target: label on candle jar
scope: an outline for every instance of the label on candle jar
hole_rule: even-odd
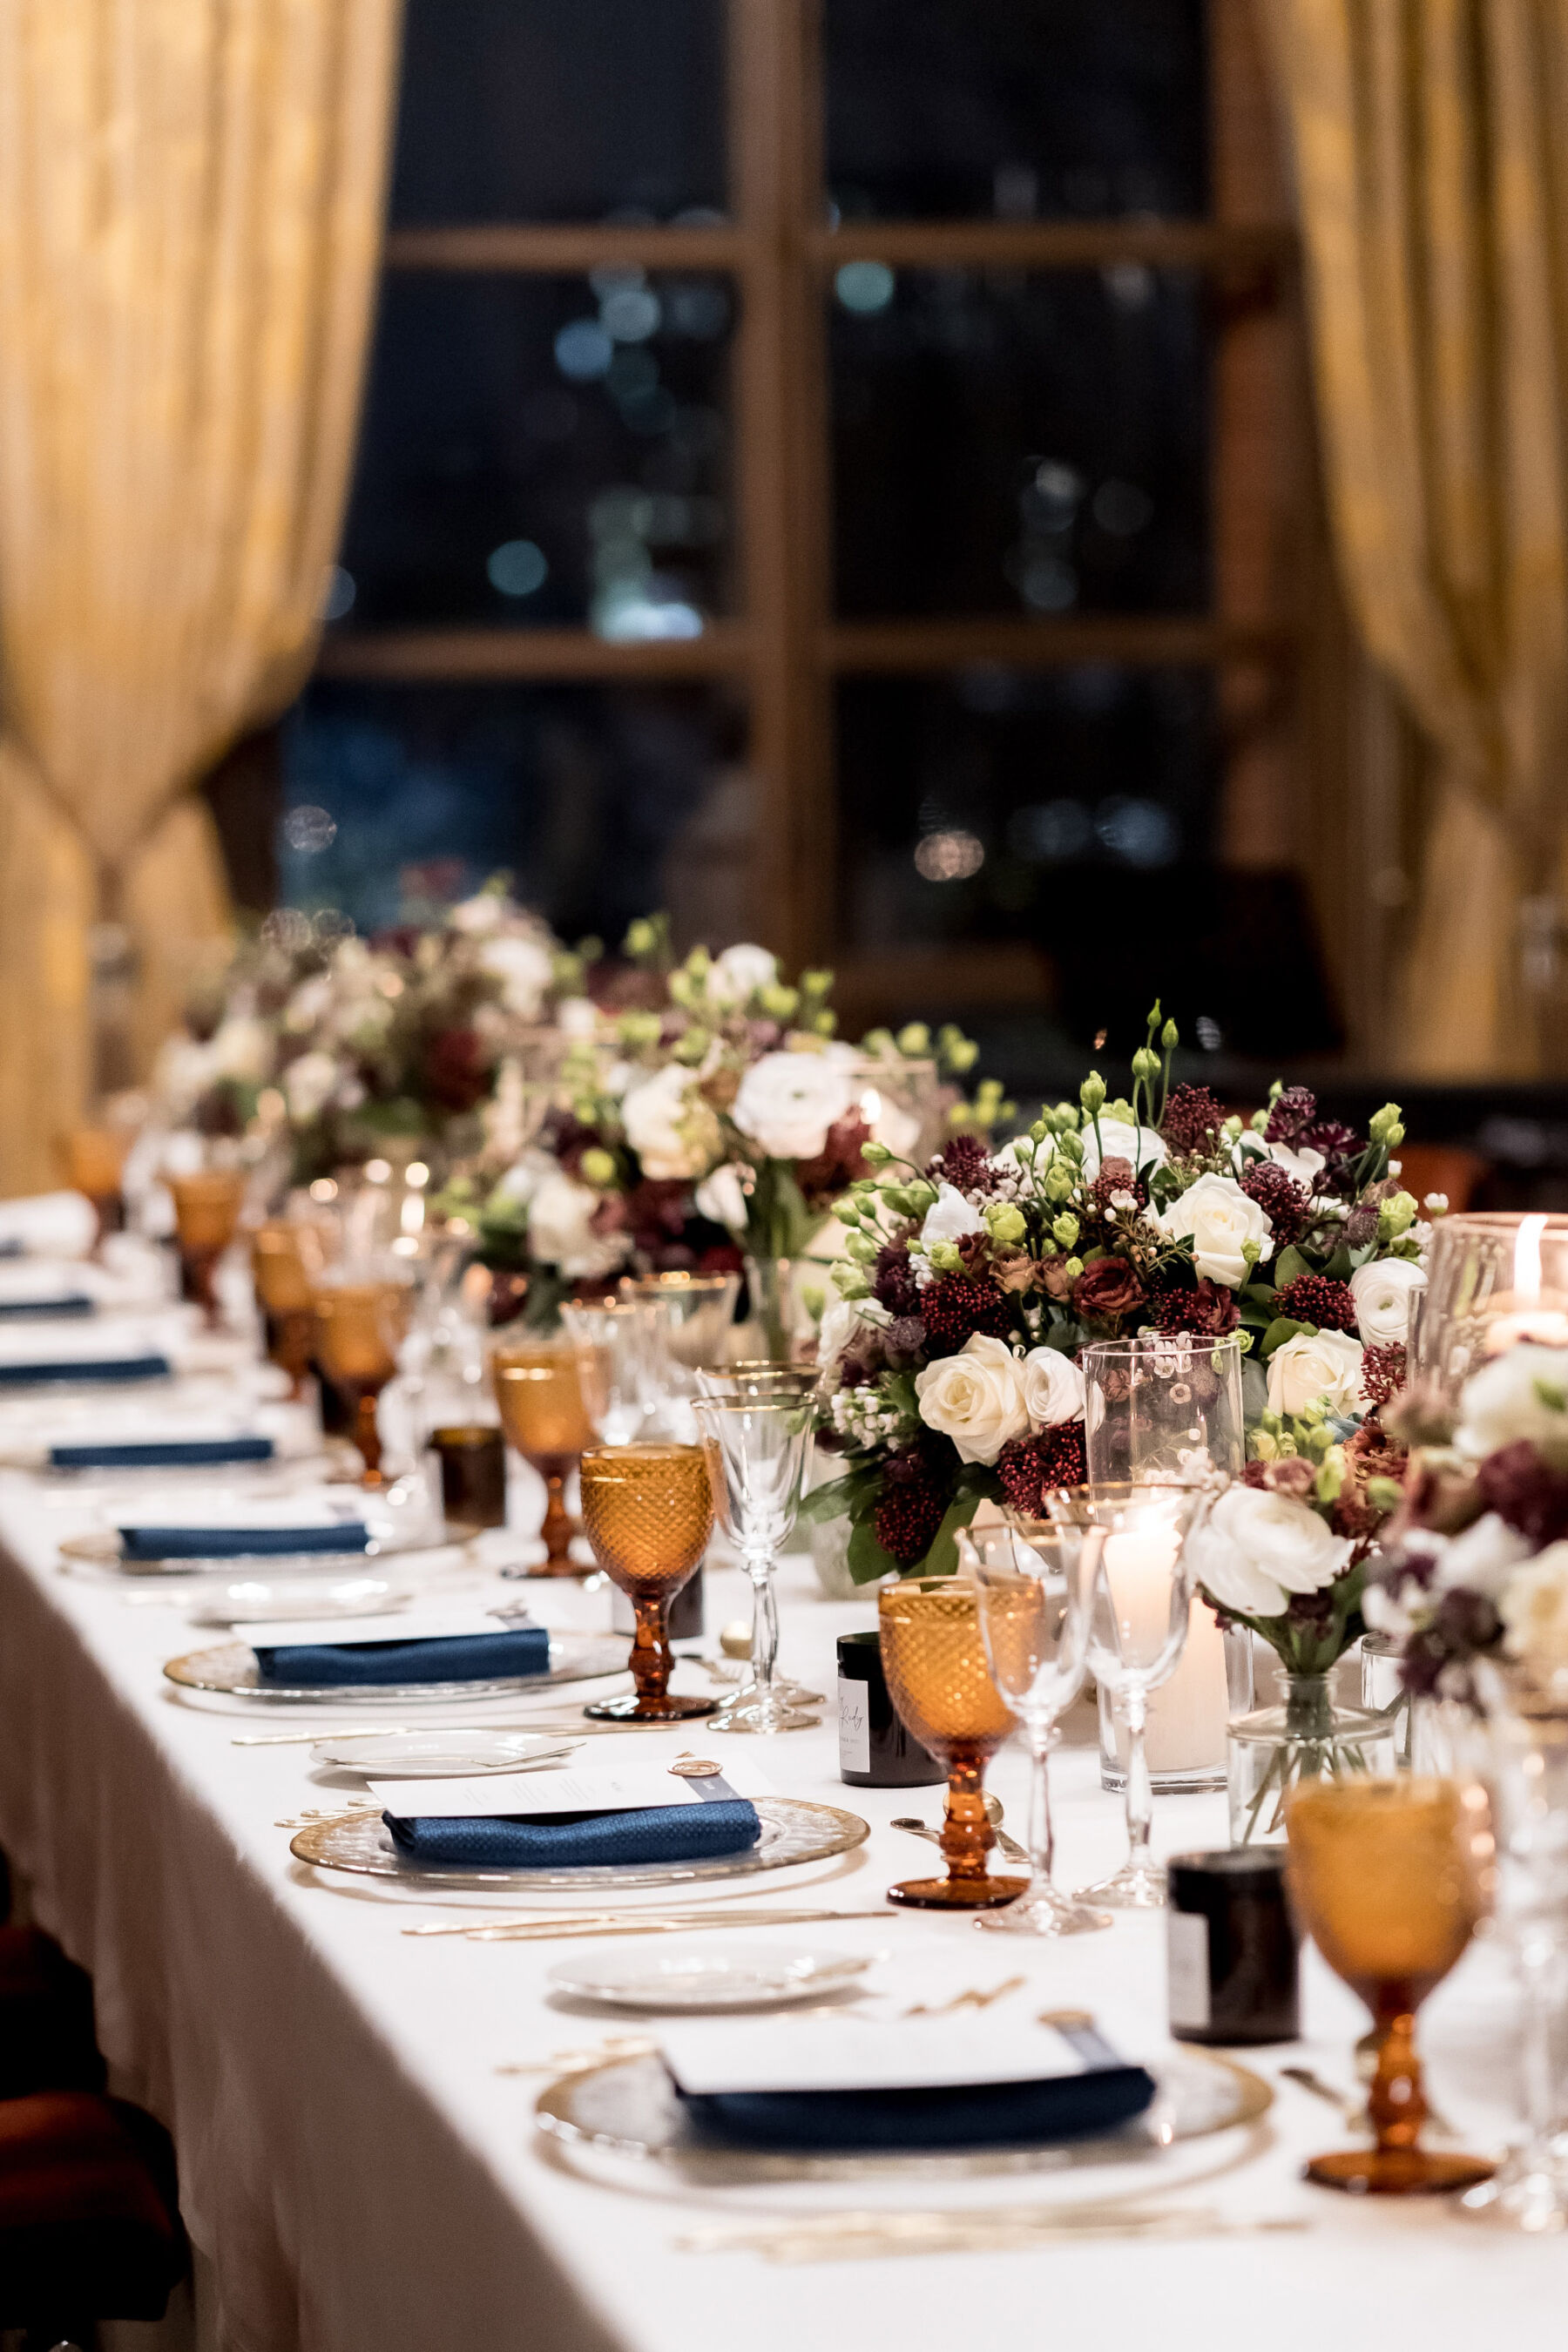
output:
[[[1205,1914],[1180,1911],[1173,1907],[1166,1910],[1169,2021],[1173,2030],[1204,2030],[1211,2024],[1209,1924]]]
[[[840,1675],[838,1682],[839,1727],[839,1759],[841,1771],[868,1774],[871,1769],[868,1686],[865,1682]]]

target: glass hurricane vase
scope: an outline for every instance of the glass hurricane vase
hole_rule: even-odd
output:
[[[1387,1714],[1335,1704],[1328,1673],[1297,1675],[1283,1671],[1279,1675],[1279,1704],[1247,1714],[1230,1722],[1227,1737],[1227,1784],[1232,1846],[1285,1843],[1285,1809],[1289,1793],[1300,1782],[1368,1776],[1392,1776],[1397,1766],[1395,1726]]]

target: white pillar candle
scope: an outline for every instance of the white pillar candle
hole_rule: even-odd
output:
[[[1186,1643],[1170,1679],[1149,1695],[1146,1738],[1148,1767],[1153,1775],[1216,1770],[1225,1765],[1228,1702],[1223,1636],[1209,1607],[1195,1596],[1190,1603]],[[1152,1661],[1164,1643],[1170,1620],[1172,1570],[1180,1538],[1169,1527],[1153,1527],[1110,1536],[1105,1543],[1104,1571],[1121,1636],[1122,1655],[1131,1664]],[[1126,1769],[1126,1727],[1116,1722],[1116,1752],[1119,1768]]]

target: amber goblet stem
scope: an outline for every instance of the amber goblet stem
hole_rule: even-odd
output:
[[[961,1881],[984,1881],[989,1877],[985,1858],[996,1841],[984,1801],[984,1779],[987,1754],[984,1750],[952,1748],[949,1755],[949,1778],[940,1848],[948,1865],[950,1878]]]
[[[570,1544],[580,1528],[564,1503],[564,1487],[569,1465],[543,1472],[547,1492],[546,1512],[540,1531],[546,1547],[546,1560],[532,1570],[536,1576],[578,1576],[585,1572],[570,1556]]]
[[[220,1328],[220,1313],[215,1278],[221,1251],[184,1246],[181,1251],[183,1277],[182,1287],[185,1297],[201,1308],[205,1328],[211,1331]]]
[[[1369,2094],[1368,2111],[1376,2137],[1378,2158],[1403,2156],[1414,2150],[1429,2111],[1423,2095],[1421,2063],[1414,2047],[1415,2001],[1408,1985],[1394,1984],[1379,1988],[1374,2016],[1379,2046],[1377,2071]]]
[[[365,1465],[360,1483],[365,1488],[375,1488],[386,1484],[382,1466],[383,1450],[379,1431],[377,1409],[380,1391],[378,1387],[360,1387],[354,1397],[353,1442],[361,1453]]]
[[[298,1402],[304,1396],[306,1381],[314,1350],[316,1321],[312,1309],[305,1308],[265,1313],[267,1352],[268,1360],[286,1372],[291,1382],[289,1401]]]
[[[636,1632],[628,1660],[638,1703],[662,1704],[666,1701],[673,1661],[668,1629],[669,1595],[633,1596]]]

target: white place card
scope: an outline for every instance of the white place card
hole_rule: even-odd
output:
[[[370,1793],[394,1816],[461,1818],[618,1811],[706,1801],[700,1790],[713,1788],[713,1780],[696,1781],[672,1772],[668,1765],[631,1759],[605,1763],[602,1742],[592,1761],[555,1769],[461,1780],[370,1781]],[[744,1759],[724,1765],[722,1778],[733,1796],[751,1799],[775,1793],[762,1767]]]
[[[660,2034],[660,2053],[680,2089],[691,2095],[922,2088],[1034,2081],[1074,2075],[1085,2071],[1083,2056],[1054,2028],[1026,2019],[948,2016],[938,2019],[800,2019],[782,2032],[776,2020],[708,2020],[702,2025],[668,2025]]]

